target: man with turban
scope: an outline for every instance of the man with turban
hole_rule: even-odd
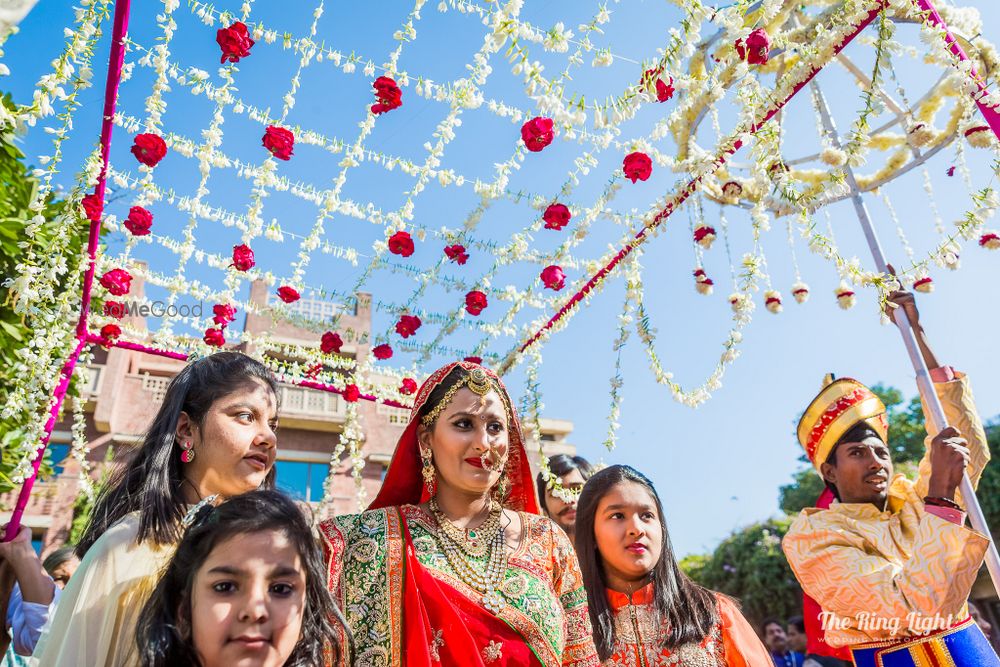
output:
[[[1000,666],[1000,660],[968,615],[967,600],[990,541],[986,536],[965,527],[964,503],[957,489],[966,470],[975,486],[990,456],[987,443],[966,376],[938,363],[926,340],[912,294],[898,291],[890,296],[890,306],[905,308],[950,426],[941,430],[928,422],[927,447],[916,482],[893,472],[885,405],[869,388],[852,378],[828,379],[803,414],[797,430],[799,441],[836,499],[827,509],[807,508],[796,518],[783,542],[783,550],[804,591],[821,605],[826,642],[835,647],[848,646],[857,667],[887,667]]]

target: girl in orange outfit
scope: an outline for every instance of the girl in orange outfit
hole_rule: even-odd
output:
[[[672,551],[660,501],[650,480],[629,466],[614,465],[599,472],[587,481],[578,503],[577,528],[577,551],[588,596],[589,611],[597,650],[604,666],[643,667],[674,665],[693,667],[764,667],[772,664],[767,651],[732,599],[699,586],[681,572]]]

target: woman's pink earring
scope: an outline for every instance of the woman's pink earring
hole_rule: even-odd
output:
[[[183,463],[190,463],[195,457],[195,453],[193,449],[192,443],[189,441],[183,441],[180,445],[182,450],[181,454],[180,459]]]

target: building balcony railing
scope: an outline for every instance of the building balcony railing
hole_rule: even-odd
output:
[[[279,388],[280,398],[280,415],[283,420],[289,418],[301,418],[342,423],[346,420],[346,405],[341,396],[333,393],[286,384],[281,384]]]

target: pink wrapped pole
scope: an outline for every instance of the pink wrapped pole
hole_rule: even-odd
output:
[[[913,0],[915,5],[925,12],[925,20],[943,31],[951,52],[959,61],[964,62],[970,60],[934,6],[932,0]],[[986,122],[996,136],[1000,141],[1000,111],[995,107],[988,106],[979,99],[979,94],[983,94],[988,92],[984,81],[973,66],[969,72],[969,78],[976,84],[977,93],[974,97],[976,103]]]
[[[95,271],[95,262],[101,225],[99,220],[90,224],[88,243],[88,266],[84,280],[81,312],[76,331],[77,344],[60,370],[60,379],[53,393],[54,400],[33,465],[33,471],[23,484],[3,538],[5,542],[13,539],[19,531],[22,516],[27,505],[45,450],[49,441],[76,365],[84,347],[88,344],[87,321]],[[106,85],[101,134],[102,169],[95,190],[100,200],[103,204],[114,116],[125,51],[125,40],[130,12],[130,0],[116,0],[110,57]]]

